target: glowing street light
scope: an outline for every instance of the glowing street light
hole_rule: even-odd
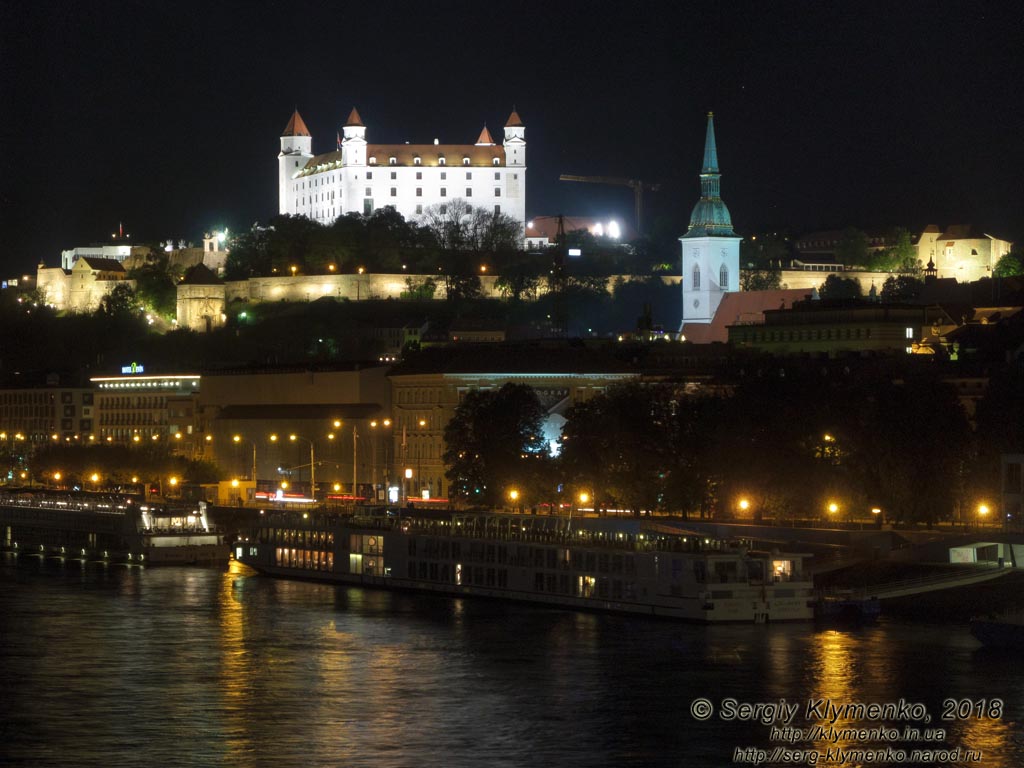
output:
[[[748,510],[750,505],[749,501],[745,498],[741,498],[738,503],[739,509],[744,512]]]
[[[839,505],[835,502],[830,502],[827,507],[829,513],[834,514],[839,511]]]

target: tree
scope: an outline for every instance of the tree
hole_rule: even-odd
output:
[[[1024,248],[1017,246],[1000,258],[993,269],[993,277],[1007,277],[1024,275]]]
[[[561,461],[566,477],[575,488],[590,490],[596,500],[630,509],[634,514],[661,507],[665,501],[666,480],[673,458],[674,393],[671,388],[630,383],[611,388],[603,394],[573,406],[566,415]]]
[[[921,271],[917,248],[913,245],[910,233],[904,228],[897,228],[887,237],[888,247],[883,249],[870,252],[867,256],[864,266],[871,271],[877,271],[898,272],[910,274],[916,274]]]
[[[862,294],[861,286],[858,280],[854,278],[843,278],[836,274],[831,274],[826,279],[819,289],[819,295],[821,299],[835,300],[852,299],[860,298]]]
[[[154,259],[131,271],[128,277],[136,281],[136,295],[140,303],[150,308],[154,313],[167,317],[173,317],[176,312],[176,284],[179,277],[176,270],[170,268],[168,255],[162,252]]]
[[[107,295],[102,298],[96,311],[97,315],[119,320],[139,316],[139,307],[133,289],[126,281],[115,286]]]
[[[480,503],[495,505],[502,503],[509,489],[527,487],[538,463],[544,461],[548,454],[542,427],[545,412],[534,390],[526,385],[509,383],[496,390],[472,390],[462,400],[445,429],[444,436],[446,448],[443,458],[449,468],[446,472],[453,494]]]
[[[868,263],[869,251],[869,242],[867,234],[856,228],[850,227],[842,231],[839,241],[836,246],[835,253],[836,260],[844,265],[863,266]]]
[[[882,301],[887,303],[906,302],[916,299],[920,294],[924,287],[923,281],[909,275],[889,276],[883,284],[880,296]]]
[[[740,274],[740,286],[742,291],[753,291],[776,290],[781,288],[781,271],[773,269],[741,269]]]

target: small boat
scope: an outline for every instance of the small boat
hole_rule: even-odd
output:
[[[996,615],[973,619],[970,626],[971,634],[987,647],[1024,649],[1024,607]]]

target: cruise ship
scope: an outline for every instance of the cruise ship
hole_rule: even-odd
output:
[[[190,506],[147,503],[138,495],[34,490],[0,491],[0,550],[40,555],[152,565],[228,562],[230,552],[222,534],[209,524],[205,502]]]
[[[468,513],[381,509],[346,515],[318,512],[262,511],[249,533],[234,544],[234,558],[262,572],[274,576],[312,579],[375,587],[505,599],[570,608],[662,617],[709,623],[811,620],[815,614],[812,578],[802,570],[806,555],[757,550],[742,541],[717,540],[685,529],[685,523],[645,519],[582,518],[477,512]]]

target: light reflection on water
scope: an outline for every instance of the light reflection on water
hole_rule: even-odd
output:
[[[490,601],[463,601],[263,578],[240,569],[135,569],[20,557],[4,559],[0,574],[0,676],[5,688],[0,705],[0,765],[452,766],[718,766],[731,763],[735,747],[771,747],[769,726],[756,722],[696,721],[689,712],[692,699],[800,702],[797,727],[818,723],[804,717],[803,704],[813,697],[841,702],[905,700],[925,702],[937,726],[943,698],[1003,697],[1007,704],[1002,719],[955,721],[942,745],[982,750],[985,768],[1024,765],[1021,718],[1024,670],[1018,659],[982,652],[963,626],[945,627],[885,621],[871,628],[835,632],[802,625],[704,627],[535,608]],[[846,738],[827,747],[865,746]],[[873,726],[841,719],[839,725]]]

